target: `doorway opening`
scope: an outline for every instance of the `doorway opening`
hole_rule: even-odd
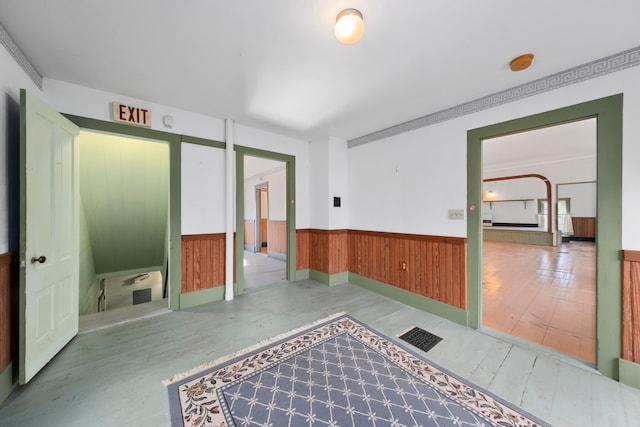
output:
[[[79,141],[80,151],[80,246],[79,333],[129,321],[156,313],[168,312],[166,281],[169,236],[169,148],[167,142],[100,131],[81,129]]]
[[[597,157],[597,214],[595,251],[596,273],[596,314],[595,367],[604,375],[614,379],[619,379],[618,365],[622,347],[621,304],[621,266],[620,253],[622,246],[622,136],[623,96],[619,94],[595,100],[467,131],[467,196],[468,206],[467,237],[467,279],[468,325],[475,328],[483,327],[482,311],[483,307],[482,276],[482,218],[481,214],[483,173],[482,168],[482,141],[501,136],[592,118],[597,119],[596,133]]]
[[[286,163],[282,161],[260,157],[246,155],[244,159],[244,190],[245,194],[244,215],[244,254],[243,258],[244,276],[244,291],[251,291],[268,286],[287,283],[287,230]]]
[[[296,173],[295,156],[242,146],[235,146],[236,198],[236,235],[235,254],[236,294],[242,294],[245,290],[245,264],[249,262],[248,257],[261,256],[260,261],[279,262],[277,282],[273,283],[273,277],[265,282],[271,282],[270,285],[285,283],[296,280],[296,230],[295,179]],[[267,255],[255,253],[256,243],[256,186],[264,182],[267,177],[269,178],[268,192]],[[284,275],[281,271],[284,263]],[[275,227],[271,227],[272,222]]]
[[[596,186],[567,185],[566,181],[588,181],[596,179],[596,118],[584,120],[483,140],[483,200],[482,204],[483,232],[482,261],[483,326],[538,344],[579,359],[589,365],[595,365],[595,234],[592,241],[570,241],[575,236],[571,208],[578,223],[596,220]],[[552,193],[552,183],[557,190]]]

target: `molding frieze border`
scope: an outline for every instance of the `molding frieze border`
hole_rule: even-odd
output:
[[[374,132],[348,141],[348,148],[354,147],[410,131],[477,112],[539,94],[557,89],[628,68],[640,65],[640,46],[557,73],[490,95],[434,113]]]
[[[1,23],[0,24],[0,42],[7,50],[40,90],[42,88],[42,76],[29,61],[19,48]]]

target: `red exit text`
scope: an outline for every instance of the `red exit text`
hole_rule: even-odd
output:
[[[151,127],[151,110],[129,106],[115,102],[113,104],[113,117],[115,121],[147,127]]]

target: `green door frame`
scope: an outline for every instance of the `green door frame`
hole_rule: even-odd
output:
[[[185,142],[225,149],[226,143],[192,137],[123,124],[65,114],[63,115],[82,129],[87,129],[167,142],[169,146],[169,237],[169,272],[168,289],[169,309],[178,311],[181,307],[180,301],[181,295],[181,283],[182,277],[181,266],[181,143]]]
[[[622,232],[622,139],[623,95],[619,94],[530,116],[467,131],[467,204],[468,210],[467,233],[468,250],[467,267],[467,283],[468,325],[475,328],[482,327],[482,230],[480,213],[482,188],[482,141],[486,139],[595,117],[597,121],[597,208],[596,231],[596,367],[602,374],[618,380],[621,351],[621,266]]]
[[[296,280],[296,233],[295,210],[295,156],[237,145],[234,146],[236,154],[236,256],[236,282],[235,295],[244,293],[244,269],[243,265],[244,253],[244,156],[260,157],[284,162],[286,166],[286,193],[287,207],[286,212],[287,256],[286,262],[287,280],[292,281]]]

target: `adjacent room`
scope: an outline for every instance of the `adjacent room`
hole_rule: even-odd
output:
[[[572,356],[592,366],[595,362],[595,325],[596,285],[595,262],[596,178],[596,118],[486,140],[483,144],[483,194],[482,215],[484,240],[483,247],[483,325]]]
[[[245,188],[244,219],[244,287],[246,291],[256,290],[265,286],[287,283],[286,261],[287,257],[286,225],[286,166],[284,162],[252,156],[244,156],[244,184]]]

